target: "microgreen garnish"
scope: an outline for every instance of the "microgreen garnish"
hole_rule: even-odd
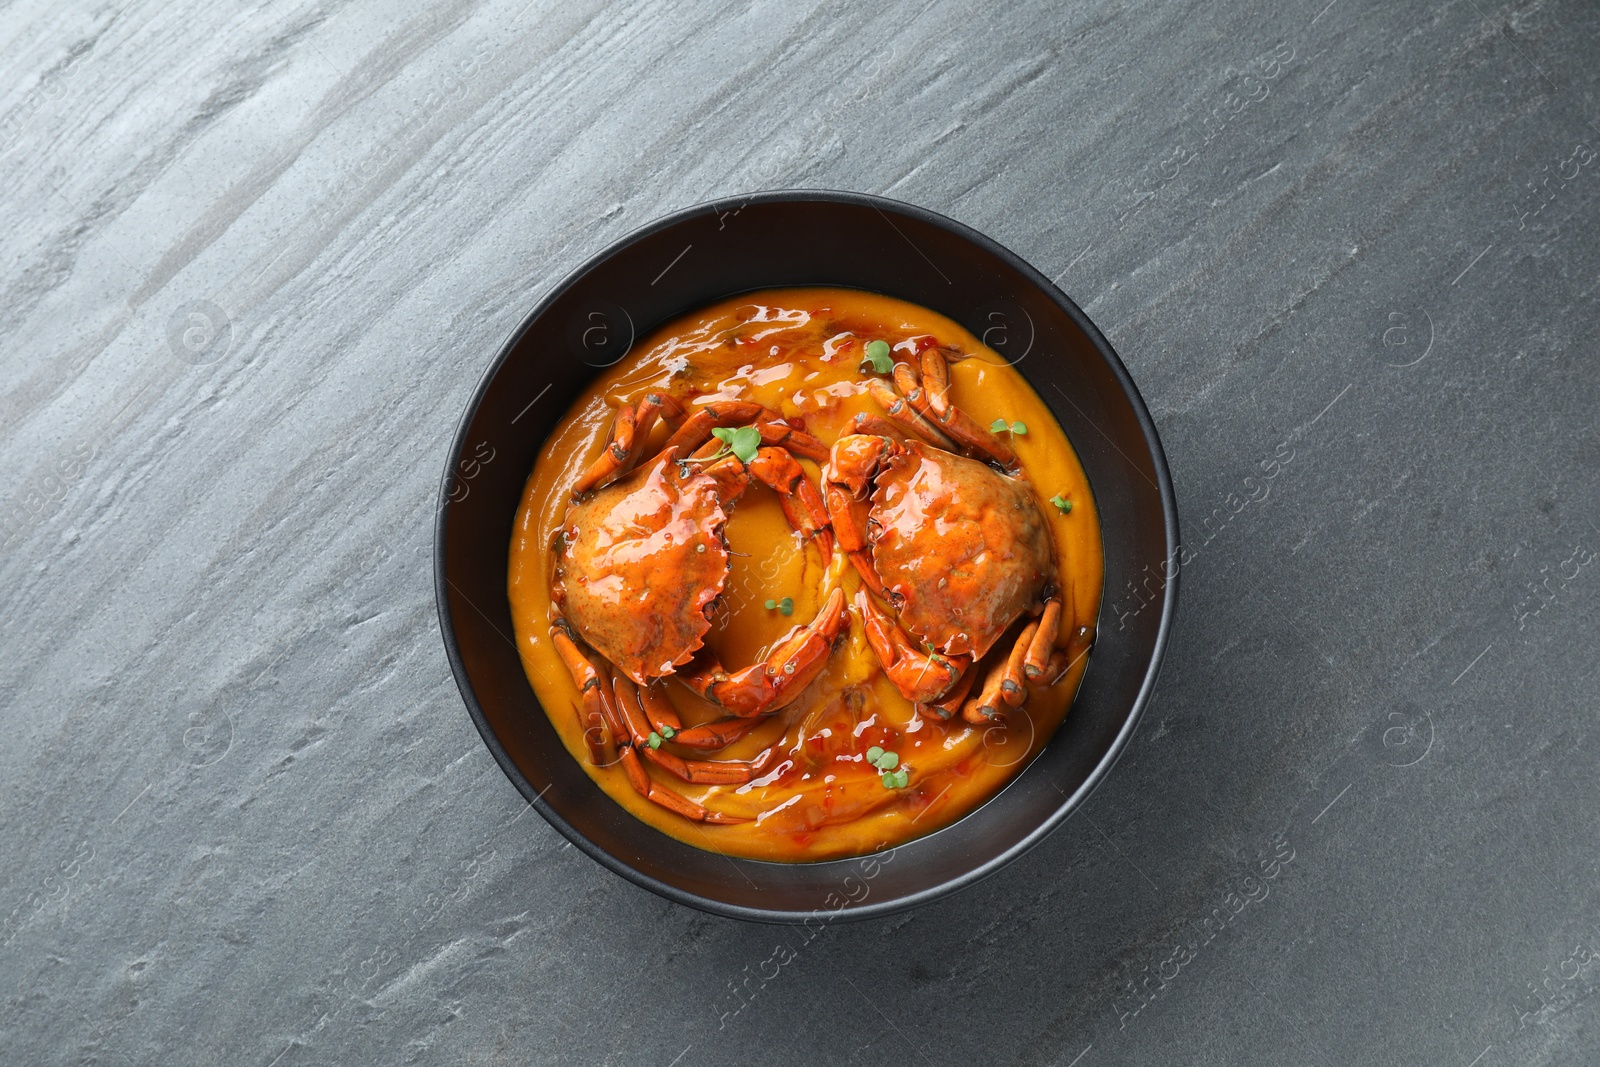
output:
[[[666,725],[662,725],[659,732],[661,737],[666,739],[670,739],[675,736],[676,730],[670,726]]]
[[[792,598],[786,597],[780,601],[768,598],[764,605],[767,610],[777,610],[786,617],[793,615],[794,605]]]
[[[1060,513],[1064,515],[1070,513],[1073,507],[1072,501],[1059,494],[1050,499],[1050,503],[1059,509]]]
[[[890,373],[893,368],[893,361],[889,344],[882,339],[870,341],[865,347],[864,361],[871,363],[874,373]]]
[[[1028,434],[1027,428],[1025,424],[1019,421],[1008,424],[1005,419],[997,419],[989,426],[992,433],[1000,433],[1009,430],[1012,434],[1020,436]]]
[[[659,749],[663,739],[659,733],[652,731],[648,736],[646,740],[648,745],[651,749]]]
[[[742,462],[747,464],[753,461],[760,446],[761,438],[759,429],[753,426],[735,428],[717,427],[712,429],[713,436],[724,443],[724,448],[718,452],[719,456],[730,452]]]
[[[865,755],[868,763],[881,772],[881,781],[885,788],[894,789],[907,786],[909,774],[906,768],[895,769],[899,766],[899,756],[895,753],[887,751],[880,746],[870,746]]]

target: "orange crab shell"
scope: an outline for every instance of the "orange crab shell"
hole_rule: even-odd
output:
[[[869,521],[874,569],[896,605],[899,620],[909,634],[931,643],[940,653],[981,658],[1017,618],[1036,605],[1055,572],[1049,531],[1028,483],[995,473],[988,465],[908,440],[877,474]]]
[[[672,673],[699,650],[710,627],[709,608],[722,593],[728,574],[728,553],[722,537],[726,518],[716,480],[677,462],[676,450],[668,449],[655,460],[595,492],[571,508],[561,534],[564,544],[557,556],[554,584],[558,603],[589,645],[638,685]]]

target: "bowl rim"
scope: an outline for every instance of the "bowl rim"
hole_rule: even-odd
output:
[[[1162,510],[1166,548],[1166,575],[1155,639],[1141,683],[1123,723],[1106,752],[1083,782],[1048,816],[1013,845],[982,864],[907,895],[826,913],[828,923],[880,918],[917,907],[981,882],[1033,849],[1068,819],[1104,780],[1128,746],[1153,695],[1173,624],[1181,569],[1177,503],[1164,450],[1146,404],[1117,352],[1086,314],[1055,283],[1014,252],[970,226],[920,206],[872,194],[828,189],[780,189],[720,197],[660,216],[610,242],[556,282],[515,327],[479,380],[452,436],[439,491],[434,540],[435,599],[446,656],[466,708],[484,743],[512,784],[552,827],[596,862],[638,886],[680,904],[712,914],[747,921],[790,925],[816,918],[819,912],[743,906],[685,890],[640,871],[590,840],[544,800],[507,753],[477,699],[457,642],[449,598],[450,582],[445,570],[453,469],[467,442],[468,432],[495,378],[536,321],[568,290],[591,271],[636,242],[708,212],[760,204],[810,202],[841,204],[900,214],[944,230],[975,245],[1006,263],[1066,313],[1104,360],[1129,403],[1151,459]],[[896,847],[826,862],[855,862],[894,851]],[[787,868],[793,864],[739,857],[741,862]]]

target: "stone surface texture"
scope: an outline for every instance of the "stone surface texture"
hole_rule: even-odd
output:
[[[108,4],[13,0],[0,18],[0,820],[0,1060],[7,1064],[1037,1064],[1591,1064],[1600,1061],[1600,794],[1596,651],[1600,646],[1600,382],[1595,358],[1600,270],[1600,12],[1585,0],[963,3],[442,3]],[[604,871],[542,823],[495,766],[464,710],[442,650],[432,592],[431,522],[450,433],[490,357],[534,302],[586,256],[654,217],[698,202],[781,186],[855,189],[912,201],[984,230],[1056,279],[1104,329],[1145,393],[1171,457],[1189,561],[1170,656],[1141,731],[1107,784],[1043,846],[978,887],[895,919],[798,931],[722,921],[663,901]],[[1107,618],[1137,602],[1108,589]]]

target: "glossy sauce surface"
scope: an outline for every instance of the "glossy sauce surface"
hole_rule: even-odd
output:
[[[518,648],[531,683],[569,752],[616,802],[655,828],[698,847],[755,858],[793,862],[873,852],[936,830],[987,800],[1045,744],[1066,713],[1087,665],[1103,575],[1098,521],[1086,479],[1063,432],[1022,376],[953,321],[916,305],[851,289],[788,289],[747,294],[666,324],[603,373],[557,424],[527,484],[510,545],[509,593]],[[558,553],[551,540],[569,517],[569,489],[605,446],[616,406],[666,391],[690,409],[715,399],[757,400],[831,446],[857,413],[883,413],[866,391],[865,343],[876,338],[894,345],[894,358],[909,361],[930,341],[965,356],[951,365],[951,400],[987,427],[995,419],[1026,424],[1027,433],[1010,435],[1026,476],[1007,505],[925,514],[906,486],[939,473],[914,463],[878,480],[877,507],[893,510],[903,534],[915,523],[962,524],[979,531],[1013,513],[1047,534],[1053,586],[1062,591],[1064,614],[1058,645],[1073,651],[1071,667],[1053,687],[1029,687],[1027,703],[1002,726],[981,727],[919,715],[885,677],[855,617],[818,678],[798,698],[711,759],[750,759],[777,745],[766,774],[740,785],[691,785],[650,766],[655,780],[714,811],[749,819],[736,825],[699,825],[646,800],[631,787],[621,767],[593,765],[578,716],[579,694],[548,634]],[[721,604],[703,640],[731,671],[757,661],[796,627],[810,621],[834,587],[853,597],[861,579],[841,552],[826,569],[817,551],[790,528],[772,491],[753,481],[726,517],[727,569]],[[686,552],[709,531],[674,528],[671,546],[645,523],[611,516],[605,552],[651,552],[668,586],[677,566],[692,589],[611,590],[592,566],[583,577],[607,596],[651,596],[655,605],[704,603],[714,596],[716,551]],[[1023,624],[954,619],[968,599],[958,591],[963,561],[921,554],[915,541],[885,553],[907,577],[952,576],[958,580],[916,602],[926,637],[955,642],[980,643],[1002,627],[993,655],[1004,655]],[[665,688],[686,727],[718,719],[721,712],[674,679]],[[873,745],[897,754],[909,785],[889,789],[865,755]],[[658,425],[639,467],[647,468],[669,431]],[[946,467],[939,491],[959,495],[964,479]],[[572,618],[573,563],[563,562]],[[802,459],[807,475],[820,485],[818,465]],[[792,616],[765,606],[789,599]],[[590,637],[628,654],[607,634]],[[1048,503],[1053,497],[1072,503],[1066,513]],[[1021,507],[1020,494],[1032,493],[1034,509]]]

